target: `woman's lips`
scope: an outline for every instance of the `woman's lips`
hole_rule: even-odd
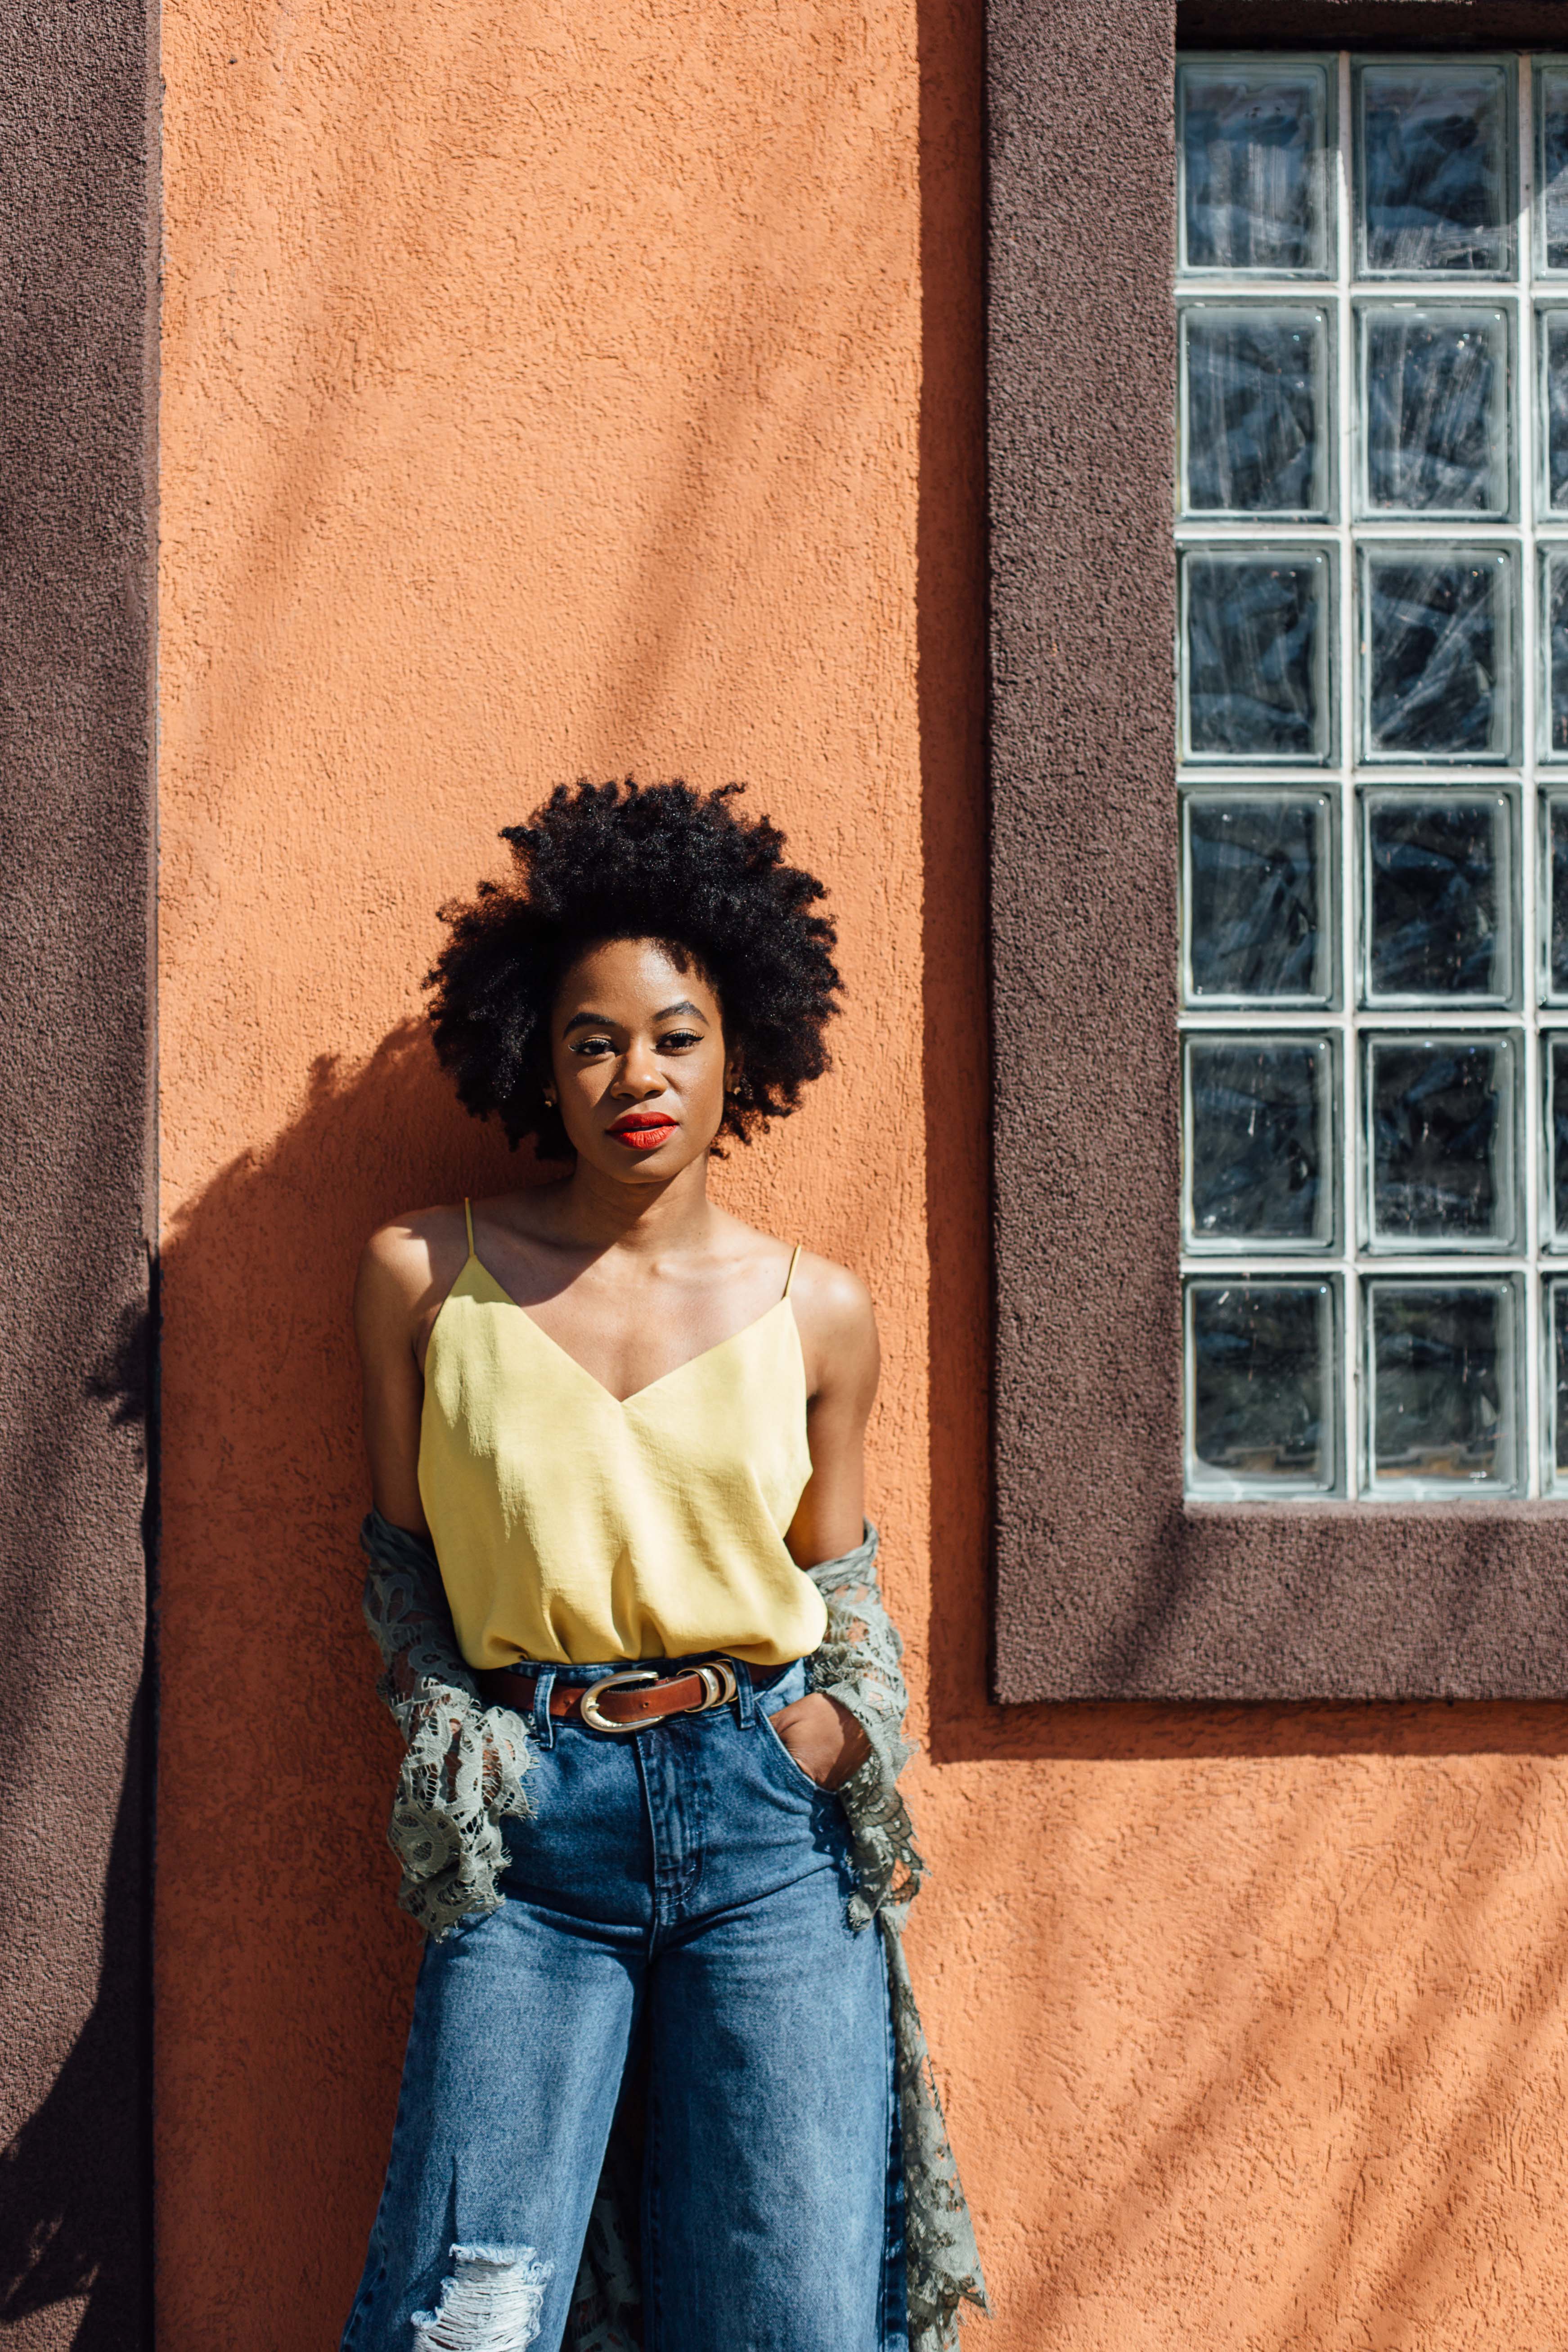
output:
[[[635,1150],[647,1151],[658,1148],[675,1130],[677,1124],[672,1118],[660,1115],[650,1115],[633,1122],[619,1124],[610,1129],[613,1139]]]

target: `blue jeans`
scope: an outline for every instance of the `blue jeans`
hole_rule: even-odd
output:
[[[388,2174],[342,2352],[559,2351],[607,2139],[635,2042],[647,2067],[641,2238],[644,2352],[908,2352],[888,1995],[879,1935],[849,1928],[845,1906],[853,1883],[843,1808],[795,1762],[765,1718],[805,1691],[799,1664],[759,1692],[742,1665],[737,1703],[620,1738],[548,1716],[550,1682],[586,1682],[608,1668],[544,1670],[534,1695],[532,1817],[508,1823],[503,1907],[425,1947]]]

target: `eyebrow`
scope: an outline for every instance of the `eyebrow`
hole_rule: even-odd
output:
[[[613,1027],[616,1024],[607,1016],[586,1011],[576,1013],[564,1024],[563,1034],[568,1034],[581,1027]],[[655,1022],[664,1021],[678,1013],[687,1013],[705,1022],[707,1015],[691,1000],[681,1000],[664,1008],[652,1015]]]

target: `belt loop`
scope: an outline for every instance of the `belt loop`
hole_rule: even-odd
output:
[[[537,1742],[544,1750],[552,1748],[554,1737],[554,1725],[551,1711],[551,1700],[558,1672],[553,1664],[541,1665],[535,1680],[532,1707],[532,1728]]]
[[[755,1696],[750,1669],[743,1660],[730,1657],[727,1662],[734,1672],[736,1682],[736,1699],[739,1727],[744,1729],[752,1727],[756,1720]]]

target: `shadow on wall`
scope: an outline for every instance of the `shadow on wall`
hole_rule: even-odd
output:
[[[399,1211],[527,1181],[532,1163],[460,1111],[421,1023],[408,1021],[363,1063],[317,1062],[299,1114],[268,1150],[230,1162],[178,1219],[163,1251],[163,1552],[183,1565],[164,1591],[161,1636],[180,1664],[181,1705],[210,1693],[212,1719],[163,1741],[159,1786],[159,1907],[204,1965],[160,1979],[159,2159],[172,2177],[202,2182],[202,2230],[222,2305],[204,2316],[227,2343],[308,2347],[335,2341],[353,2292],[386,2153],[420,1941],[393,1904],[397,1872],[384,1838],[396,1757],[395,1735],[374,1695],[375,1655],[361,1622],[357,1526],[367,1502],[350,1309],[356,1259],[370,1230]]]
[[[930,1746],[937,1762],[1006,1751],[997,1709],[987,1706],[990,1611],[989,1427],[991,1326],[986,822],[987,564],[984,195],[984,12],[961,0],[922,0],[919,11],[921,344],[916,560],[917,688],[921,776],[923,1096],[927,1181],[929,1444],[931,1515]]]
[[[150,1709],[145,1681],[132,1706],[126,1746],[129,1761],[109,1854],[102,1914],[102,1964],[91,2010],[46,2098],[0,2155],[0,2334],[16,2342],[71,2344],[75,2352],[124,2352],[129,2341],[153,2342],[147,2319],[152,2230],[149,2040],[146,2017],[147,1931],[143,1762]],[[140,2148],[139,2195],[128,2193],[127,2150]]]

